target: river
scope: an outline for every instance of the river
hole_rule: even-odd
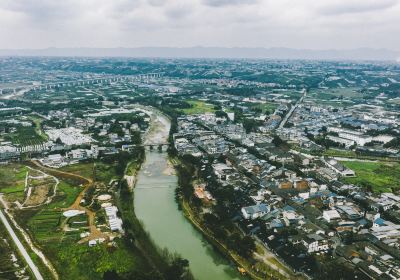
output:
[[[156,151],[146,151],[146,159],[138,175],[135,190],[135,211],[137,216],[143,223],[145,230],[149,232],[151,237],[158,246],[162,248],[166,248],[171,252],[176,252],[189,261],[191,271],[196,279],[201,280],[211,280],[240,279],[235,267],[231,265],[224,257],[219,254],[189,222],[178,208],[175,198],[175,193],[174,191],[177,186],[177,178],[168,162],[168,158],[166,153],[160,153]],[[145,143],[148,143],[155,139],[162,140],[166,140],[170,127],[170,122],[166,117],[153,111],[152,116],[152,126],[145,137]]]

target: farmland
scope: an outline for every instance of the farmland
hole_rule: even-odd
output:
[[[48,137],[47,136],[42,129],[42,123],[43,119],[42,118],[35,115],[31,115],[31,116],[27,117],[33,122],[35,131],[37,135],[41,137],[45,140],[47,140]]]
[[[206,102],[198,100],[190,100],[186,102],[188,103],[192,106],[191,108],[187,108],[182,110],[184,114],[189,114],[187,115],[194,114],[201,114],[209,112],[215,112],[214,105],[206,103]]]
[[[265,103],[246,103],[246,105],[253,109],[255,109],[261,111],[261,113],[266,114],[271,114],[278,106],[277,104],[269,102]]]
[[[39,145],[44,143],[46,139],[47,138],[43,135],[45,134],[40,135],[38,134],[36,129],[34,126],[28,127],[18,126],[15,132],[11,133],[8,134],[5,138],[5,140],[10,141],[14,144],[17,145],[24,146]]]
[[[355,171],[357,176],[353,178],[345,178],[345,182],[363,186],[375,192],[391,192],[399,189],[400,175],[400,164],[398,163],[369,162],[348,161],[342,162],[345,166]]]
[[[4,193],[10,201],[14,201],[18,199],[22,200],[24,196],[25,183],[25,179],[28,169],[27,167],[21,165],[15,164],[8,165],[0,167],[0,192]]]
[[[362,98],[362,94],[359,89],[360,88],[332,88],[328,89],[323,89],[325,90],[316,89],[311,91],[310,94],[311,97],[315,97],[319,99],[323,99],[328,100],[336,98]]]
[[[77,164],[66,166],[60,169],[61,170],[66,172],[70,172],[84,177],[93,179],[94,173],[96,177],[96,181],[102,182],[106,184],[112,179],[115,178],[115,164],[106,164],[100,161],[96,161],[95,163],[91,162],[82,162]]]

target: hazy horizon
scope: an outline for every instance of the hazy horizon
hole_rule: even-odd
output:
[[[165,47],[154,47],[142,48],[56,48],[34,49],[14,49],[4,50],[0,49],[0,56],[37,56],[60,57],[116,57],[139,58],[207,58],[216,59],[220,58],[237,59],[276,59],[325,60],[330,60],[377,61],[400,61],[400,52],[383,49],[374,49],[366,48],[343,50],[312,50],[284,48],[244,48],[202,47],[183,47],[179,48]]]

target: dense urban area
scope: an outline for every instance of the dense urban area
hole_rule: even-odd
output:
[[[362,62],[187,59],[69,58],[2,57],[0,64],[0,279],[351,279],[400,279],[400,67],[398,63]],[[154,194],[169,188],[174,194],[170,202],[198,236],[221,260],[209,260],[210,265],[217,267],[225,263],[224,276],[203,275],[198,261],[155,237],[161,235],[182,240],[182,246],[191,247],[171,224],[161,202],[151,196],[136,197],[146,188]],[[177,178],[176,186],[153,184],[156,168],[145,163],[155,156],[168,160],[161,173],[166,178]],[[137,201],[144,203],[153,214],[152,222],[164,225],[161,233],[148,227],[149,222],[137,213]]]

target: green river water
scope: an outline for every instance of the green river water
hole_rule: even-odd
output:
[[[146,159],[139,172],[135,190],[135,211],[137,216],[144,224],[145,230],[149,232],[152,238],[157,245],[162,248],[166,248],[171,252],[177,252],[184,258],[189,260],[191,270],[196,279],[201,280],[210,280],[241,279],[235,267],[219,254],[189,222],[178,209],[174,191],[177,185],[177,177],[166,172],[168,169],[167,154],[154,151],[146,151]]]

